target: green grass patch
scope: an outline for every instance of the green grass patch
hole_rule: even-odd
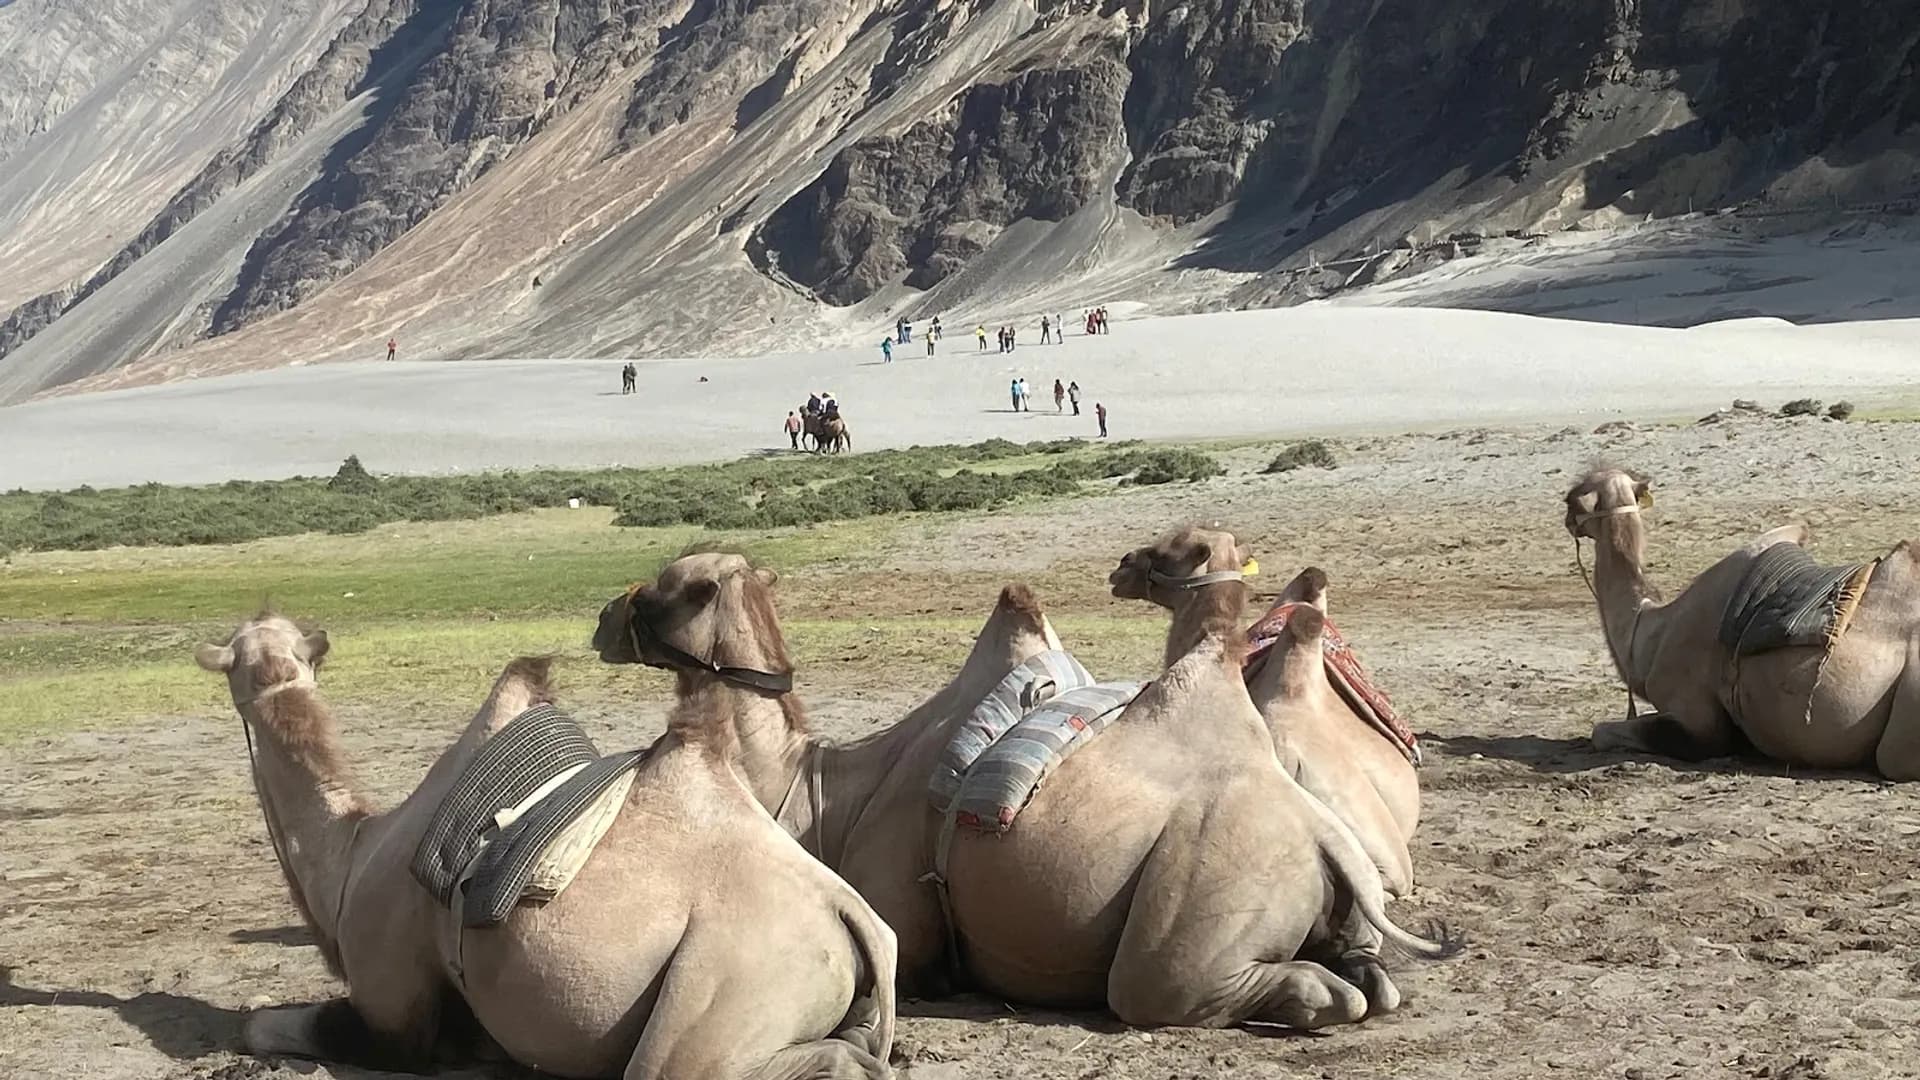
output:
[[[1285,473],[1304,467],[1332,469],[1337,466],[1336,458],[1330,446],[1322,440],[1312,439],[1292,444],[1275,456],[1262,471],[1268,474]]]
[[[1077,494],[1096,481],[1126,478],[1141,484],[1205,478],[1222,471],[1210,456],[1194,450],[1104,446],[1071,440],[1025,445],[997,439],[983,443],[832,456],[782,454],[712,465],[646,469],[508,471],[467,476],[377,477],[351,456],[332,478],[305,478],[196,487],[141,486],[117,489],[0,495],[0,552],[104,549],[121,546],[185,546],[241,543],[277,537],[315,534],[354,535],[388,524],[460,521],[578,504],[615,509],[614,524],[642,528],[693,527],[724,530],[781,528],[917,511],[993,510],[1023,499]]]

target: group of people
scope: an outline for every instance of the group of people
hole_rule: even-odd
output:
[[[800,449],[800,436],[806,429],[808,420],[818,417],[822,420],[836,420],[840,418],[839,407],[831,391],[820,391],[811,394],[806,404],[799,410],[790,410],[784,424],[784,430],[789,435],[792,449]]]
[[[622,369],[621,376],[621,394],[625,395],[637,392],[637,367],[629,361]]]
[[[1056,378],[1053,385],[1053,396],[1057,413],[1064,413],[1066,405],[1071,404],[1072,415],[1081,415],[1082,392],[1076,381],[1064,383]],[[1010,396],[1014,412],[1030,412],[1030,391],[1024,377],[1017,377],[1010,381]],[[1094,406],[1101,438],[1107,437],[1107,411],[1103,404],[1096,402]]]
[[[1085,327],[1087,335],[1106,334],[1109,330],[1107,309],[1102,306],[1083,312]]]

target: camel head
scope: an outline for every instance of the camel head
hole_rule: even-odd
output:
[[[783,694],[792,687],[792,669],[773,603],[772,587],[778,578],[772,571],[752,566],[743,556],[732,553],[697,553],[671,562],[653,582],[637,585],[605,605],[592,644],[604,662],[620,664],[639,663],[695,675],[703,673],[748,688]]]
[[[1257,573],[1257,565],[1231,533],[1221,529],[1189,525],[1168,534],[1155,543],[1126,554],[1108,578],[1113,596],[1123,599],[1146,599],[1165,607],[1172,608],[1181,593],[1214,581],[1237,580]]]
[[[292,621],[267,611],[240,626],[225,645],[203,644],[195,652],[196,662],[207,671],[226,674],[235,703],[244,705],[274,691],[276,687],[311,684],[330,646],[324,630],[304,634]]]
[[[1642,510],[1653,506],[1649,479],[1633,471],[1614,467],[1600,467],[1591,471],[1570,490],[1565,498],[1566,510],[1565,525],[1570,534],[1578,538],[1596,539],[1601,521],[1636,515]]]

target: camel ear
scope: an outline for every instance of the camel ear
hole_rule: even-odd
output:
[[[753,572],[757,580],[765,587],[772,588],[777,584],[779,577],[775,571],[767,568],[755,568]]]
[[[205,643],[195,649],[195,660],[200,667],[210,672],[219,673],[230,672],[235,662],[235,653],[231,646],[223,646]]]
[[[1653,505],[1653,498],[1651,494],[1650,485],[1647,481],[1642,480],[1635,483],[1635,494],[1637,505],[1642,509],[1650,509]]]
[[[307,652],[307,659],[310,664],[316,665],[326,656],[330,649],[330,641],[327,634],[324,630],[317,630],[302,639]]]

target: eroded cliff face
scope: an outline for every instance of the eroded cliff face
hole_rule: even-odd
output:
[[[1852,202],[1920,192],[1920,5],[1901,0],[1203,0],[1167,4],[991,0],[218,0],[226,56],[275,16],[318,30],[256,69],[272,100],[101,261],[48,286],[0,324],[0,400],[209,339],[222,340],[292,308],[318,356],[343,347],[370,307],[406,312],[440,354],[481,355],[507,348],[622,354],[739,347],[686,307],[696,297],[729,313],[896,301],[931,288],[954,304],[992,275],[1002,297],[1085,280],[1148,287],[1157,268],[1222,272],[1232,304],[1281,303],[1323,286],[1301,263],[1394,248],[1420,253],[1370,268],[1417,264],[1452,236],[1550,230],[1747,203]],[[89,86],[47,91],[46,64],[23,64],[0,88],[0,166],[30,159],[81,121]],[[188,11],[175,0],[116,0],[104,36],[148,13]],[[94,47],[101,86],[139,54],[108,39]],[[1080,252],[1073,264],[1033,264],[1048,235]],[[487,330],[433,313],[460,303],[485,307]],[[391,248],[414,275],[361,273]],[[23,210],[17,244],[55,244]],[[456,231],[460,258],[433,262],[414,250],[445,249]],[[0,9],[0,31],[25,8],[50,10],[28,0]],[[125,177],[89,174],[105,195]],[[1123,226],[1126,244],[1098,240]]]

